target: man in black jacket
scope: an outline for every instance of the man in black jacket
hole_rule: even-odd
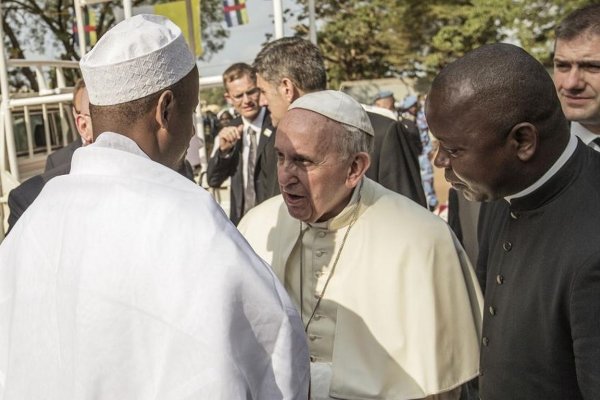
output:
[[[597,246],[600,241],[600,183],[597,172],[600,168],[600,155],[571,135],[551,78],[542,65],[520,48],[506,44],[495,44],[476,49],[445,68],[434,80],[427,102],[427,115],[430,128],[440,145],[434,164],[444,169],[446,179],[469,200],[489,202],[480,230],[479,270],[488,271],[482,285],[486,288],[482,336],[480,392],[482,400],[527,399],[600,399],[600,251]]]
[[[260,92],[256,84],[256,73],[250,65],[243,63],[236,63],[229,67],[223,74],[223,80],[226,92],[225,97],[241,115],[219,131],[213,153],[208,161],[207,180],[210,187],[220,187],[227,178],[231,178],[230,189],[230,220],[236,225],[244,214],[250,209],[268,198],[266,187],[276,186],[277,180],[274,163],[271,171],[261,170],[264,158],[268,155],[270,159],[274,160],[273,142],[275,130],[271,124],[271,119],[267,109],[259,105]]]

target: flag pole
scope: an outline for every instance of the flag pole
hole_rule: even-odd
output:
[[[86,52],[85,32],[84,23],[84,18],[82,12],[82,8],[83,6],[79,0],[75,0],[74,3],[76,18],[77,31],[79,48],[79,53],[80,57],[84,56]]]
[[[317,45],[316,18],[315,15],[315,0],[308,0],[309,23],[309,40],[315,45]]]
[[[275,35],[275,39],[283,38],[284,35],[283,30],[283,17],[282,0],[273,0],[273,11],[274,17]]]
[[[132,0],[123,0],[123,4],[124,16],[125,19],[132,17]]]

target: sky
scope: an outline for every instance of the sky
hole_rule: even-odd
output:
[[[266,40],[266,34],[272,34],[274,38],[273,11],[273,2],[270,0],[246,0],[247,11],[249,18],[249,24],[230,28],[230,37],[226,40],[225,47],[220,52],[216,54],[207,62],[200,61],[198,64],[200,75],[204,77],[219,75],[230,65],[236,62],[245,62],[251,64],[262,45]],[[300,10],[300,6],[293,0],[282,0],[283,9],[289,8],[295,11]],[[289,36],[293,35],[292,26],[297,23],[294,17],[293,19],[284,25],[284,36]]]

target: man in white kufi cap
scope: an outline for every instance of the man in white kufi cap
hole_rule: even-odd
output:
[[[70,174],[52,179],[0,247],[0,397],[4,400],[53,399],[306,399],[308,391],[309,361],[300,318],[280,283],[265,263],[254,253],[209,194],[177,172],[194,131],[193,114],[198,102],[198,74],[193,55],[189,51],[180,31],[168,18],[141,14],[119,24],[105,34],[92,51],[82,58],[80,65],[88,88],[95,143],[75,151]]]
[[[478,376],[480,326],[482,315],[482,301],[475,275],[462,249],[444,222],[417,204],[363,176],[370,163],[369,152],[374,133],[367,115],[358,102],[343,93],[328,90],[306,94],[292,103],[279,124],[275,144],[278,157],[278,178],[282,195],[270,199],[249,212],[238,227],[256,251],[269,263],[285,287],[302,316],[311,357],[311,395],[313,399],[457,399],[460,394],[460,385]]]

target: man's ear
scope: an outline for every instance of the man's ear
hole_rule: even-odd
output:
[[[82,139],[84,143],[88,144],[94,142],[92,129],[91,124],[91,117],[80,114],[76,116],[75,121],[77,128],[77,130]]]
[[[346,186],[349,188],[354,188],[360,181],[366,172],[370,165],[370,157],[368,153],[364,152],[360,152],[355,154],[350,165],[348,170],[348,174],[346,180]]]
[[[515,147],[517,156],[521,161],[526,162],[532,158],[537,150],[539,142],[539,132],[535,126],[528,122],[523,122],[514,126],[509,133],[508,139]]]
[[[166,90],[159,97],[155,114],[155,118],[160,128],[168,131],[168,127],[174,112],[174,96],[172,90]]]
[[[232,105],[233,104],[233,100],[227,91],[226,93],[225,91],[224,96],[224,97],[226,101],[229,105]]]
[[[289,78],[283,78],[279,86],[280,91],[282,95],[288,102],[290,104],[301,95],[300,91],[293,83]]]

